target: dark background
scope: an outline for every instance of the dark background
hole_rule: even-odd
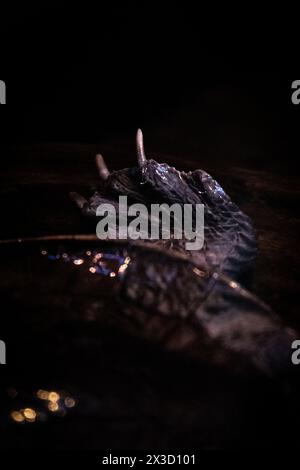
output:
[[[128,3],[120,6],[98,3],[98,7],[69,5],[61,1],[60,6],[2,5],[0,39],[1,49],[0,78],[7,84],[7,105],[0,108],[0,188],[1,238],[84,232],[86,228],[78,212],[69,199],[68,192],[74,190],[86,195],[97,181],[93,160],[97,151],[103,153],[111,170],[133,165],[136,159],[134,142],[136,127],[142,127],[145,136],[146,152],[181,169],[201,168],[213,174],[234,200],[252,219],[258,235],[259,252],[250,289],[282,316],[283,322],[300,330],[298,301],[299,281],[299,180],[298,175],[300,107],[291,103],[291,85],[298,75],[289,75],[297,59],[291,44],[283,40],[284,24],[276,23],[274,35],[269,30],[271,19],[266,22],[257,10],[246,28],[249,11],[244,5],[239,18],[233,17],[234,30],[220,11],[206,14],[191,3],[184,6]],[[178,358],[163,361],[159,352],[154,358],[144,345],[137,356],[134,344],[119,353],[119,342],[112,339],[109,352],[114,354],[117,370],[111,368],[111,356],[107,353],[102,380],[105,385],[103,400],[105,410],[113,393],[117,404],[80,427],[71,422],[72,432],[84,433],[83,447],[97,446],[100,441],[109,448],[190,446],[209,448],[222,447],[273,447],[297,438],[292,425],[296,412],[293,400],[272,382],[263,389],[259,382],[250,390],[245,382],[227,380],[202,382],[197,365],[179,365]],[[76,441],[66,434],[65,441],[70,448]],[[91,375],[102,392],[102,386],[93,370]],[[129,410],[127,418],[123,420],[121,410]],[[128,386],[127,396],[120,392]],[[257,35],[261,25],[264,34]],[[154,397],[149,406],[149,393]],[[29,444],[34,447],[37,436]],[[205,397],[199,401],[200,390]]]
[[[6,142],[62,141],[67,142],[100,142],[105,138],[135,131],[137,127],[153,126],[167,134],[165,127],[172,125],[189,152],[189,141],[195,141],[201,153],[210,145],[220,145],[226,153],[226,142],[221,141],[223,125],[238,127],[228,137],[240,144],[251,146],[254,142],[269,149],[271,145],[275,148],[274,164],[293,163],[297,155],[298,145],[296,132],[299,126],[300,110],[291,104],[291,83],[296,76],[285,78],[295,60],[292,42],[284,41],[283,33],[284,23],[275,25],[274,34],[266,27],[259,36],[260,26],[267,26],[260,12],[254,12],[254,19],[249,17],[249,11],[243,11],[241,17],[231,17],[234,28],[222,12],[205,13],[190,2],[180,7],[173,3],[139,5],[132,1],[119,6],[97,1],[97,8],[88,3],[84,6],[69,5],[62,1],[59,6],[34,6],[31,2],[25,5],[12,3],[3,7],[0,37],[1,43],[1,79],[7,82],[7,107],[1,110],[1,141]],[[169,135],[169,153],[177,149],[176,139]],[[218,148],[218,159],[222,158],[222,150]]]

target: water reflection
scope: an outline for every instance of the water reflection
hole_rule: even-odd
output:
[[[85,250],[74,253],[63,251],[52,252],[48,250],[41,250],[41,254],[51,261],[55,261],[68,263],[72,263],[74,266],[79,267],[84,266],[90,274],[97,274],[101,276],[113,278],[123,274],[126,270],[130,262],[130,257],[121,252],[111,252],[105,251],[101,252],[98,250]]]
[[[17,424],[33,423],[46,421],[54,414],[60,417],[66,416],[69,411],[78,405],[78,400],[72,396],[68,391],[61,391],[40,389],[26,397],[24,393],[20,398],[18,391],[12,388],[8,388],[7,394],[14,402],[18,401],[18,406],[15,406],[13,410],[9,414],[10,420]],[[16,391],[12,394],[12,390]]]
[[[98,403],[93,400],[88,400],[88,405],[85,397],[80,396],[80,404],[77,391],[75,397],[69,391],[54,387],[41,386],[39,381],[33,380],[38,386],[29,385],[30,389],[21,385],[16,386],[10,378],[8,385],[12,382],[14,386],[3,389],[5,407],[2,417],[14,430],[14,426],[24,427],[26,434],[33,425],[56,422],[72,414],[93,412]],[[58,247],[54,246],[38,250],[38,257],[46,267],[53,263],[60,268],[64,267],[80,273],[80,276],[91,276],[96,279],[107,278],[109,282],[113,282],[125,272],[131,261],[126,250],[115,250],[88,248],[81,249],[77,247],[65,246]],[[103,308],[100,302],[91,303],[91,309],[85,309],[84,298],[82,304],[87,316],[93,308]],[[106,280],[103,284],[106,288]]]

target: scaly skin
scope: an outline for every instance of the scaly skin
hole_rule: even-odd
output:
[[[166,203],[170,205],[176,203],[181,205],[188,204],[203,204],[205,221],[204,232],[204,245],[201,250],[188,252],[193,259],[207,269],[225,273],[237,279],[241,273],[247,269],[255,257],[256,251],[256,237],[250,219],[235,205],[217,182],[203,170],[198,170],[188,173],[180,172],[166,164],[159,164],[154,159],[147,160],[144,153],[142,135],[138,130],[137,140],[138,156],[138,166],[109,173],[102,158],[98,156],[97,160],[101,179],[99,187],[92,197],[87,201],[76,193],[72,193],[73,198],[86,216],[96,218],[96,211],[99,204],[110,203],[118,207],[118,197],[126,195],[131,203],[136,202],[142,203],[148,207],[153,203]],[[176,240],[172,237],[172,241],[159,240],[158,244],[181,252],[185,251],[185,240]]]
[[[256,253],[256,239],[250,219],[235,205],[217,182],[212,177],[202,170],[185,173],[155,161],[146,159],[143,147],[142,134],[137,132],[138,166],[109,173],[102,157],[98,156],[97,160],[101,181],[99,188],[89,201],[76,193],[71,195],[85,216],[95,218],[98,205],[107,202],[117,205],[119,195],[127,195],[130,202],[139,202],[148,206],[152,203],[185,204],[204,204],[205,224],[205,246],[199,251],[185,251],[184,240],[161,240],[154,246],[147,241],[139,242],[138,249],[129,243],[128,250],[131,260],[125,273],[121,275],[122,297],[133,306],[129,312],[144,330],[143,335],[156,341],[158,335],[167,347],[192,351],[193,355],[204,356],[212,341],[214,351],[222,350],[225,354],[213,354],[214,359],[231,363],[230,355],[240,358],[240,366],[246,362],[264,373],[273,374],[288,370],[291,365],[291,345],[297,334],[289,328],[284,328],[279,319],[271,310],[252,294],[241,287],[236,281],[254,258]]]

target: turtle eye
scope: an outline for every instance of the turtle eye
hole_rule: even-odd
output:
[[[167,169],[166,165],[160,164],[158,164],[155,169],[156,174],[161,178],[165,180],[167,179],[168,171],[168,167]]]
[[[219,184],[218,182],[213,179],[210,175],[204,172],[203,171],[202,180],[202,184],[205,191],[211,199],[215,202],[220,202],[224,200],[227,196],[223,189]]]

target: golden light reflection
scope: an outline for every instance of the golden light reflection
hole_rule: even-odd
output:
[[[25,417],[26,421],[33,422],[36,420],[37,416],[37,414],[35,410],[31,408],[24,408],[26,409],[22,410],[23,416]]]
[[[115,277],[116,275],[116,273],[115,272],[111,272],[110,275],[110,277]]]
[[[48,400],[49,394],[49,392],[45,390],[40,389],[37,393],[37,397],[41,399],[42,400]]]
[[[54,391],[52,391],[49,393],[48,400],[55,403],[60,399],[60,395],[56,392]]]
[[[124,272],[127,268],[130,262],[130,257],[127,256],[125,259],[123,264],[119,267],[118,272],[120,274]]]
[[[64,417],[67,413],[68,409],[74,408],[78,403],[77,399],[72,397],[69,392],[65,391],[58,391],[60,392],[54,390],[48,391],[44,389],[38,389],[35,393],[36,397],[45,402],[43,407],[46,407],[49,412],[56,413],[57,411],[57,416]],[[39,421],[42,422],[47,420],[47,413],[45,413],[45,409],[38,406],[37,405],[37,409],[27,407],[17,410],[13,410],[9,415],[10,419],[16,423],[20,424],[25,422],[32,423]]]
[[[54,412],[59,411],[62,413],[65,411],[64,406],[67,408],[72,408],[77,405],[77,401],[70,395],[65,392],[49,391],[41,389],[37,391],[37,397],[48,402],[47,407],[50,411]]]
[[[59,404],[56,402],[49,402],[48,405],[48,409],[53,412],[55,412],[59,410]]]
[[[17,423],[21,423],[24,422],[25,419],[22,413],[18,411],[12,411],[10,415],[11,419]]]
[[[94,267],[90,267],[89,270],[91,273],[95,274],[96,272],[96,268]]]
[[[81,265],[84,263],[84,260],[82,259],[76,259],[73,261],[74,265],[78,265],[76,266]]]
[[[10,416],[13,421],[17,423],[22,423],[26,421],[30,423],[36,422],[37,418],[37,413],[34,409],[30,408],[26,408],[19,410],[15,410],[11,412]]]

